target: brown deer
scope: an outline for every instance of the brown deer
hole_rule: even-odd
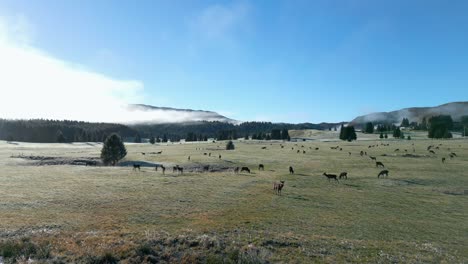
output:
[[[389,171],[387,170],[383,170],[378,174],[378,178],[380,178],[381,175],[383,177],[384,176],[388,177]]]
[[[446,158],[444,156],[442,159],[442,163],[445,163]]]
[[[289,166],[289,172],[290,174],[294,174],[294,170],[292,166]]]
[[[384,168],[385,167],[383,163],[378,161],[376,161],[376,167],[380,167]]]
[[[345,178],[346,180],[347,178],[347,172],[342,172],[341,174],[340,172],[339,179]]]
[[[337,175],[332,174],[328,174],[325,172],[324,171],[323,176],[327,177],[327,178],[329,182],[332,178],[333,179],[337,182],[339,182],[337,178]]]
[[[239,169],[241,168],[237,167],[235,168],[234,169],[234,173],[237,174],[239,173]]]
[[[244,172],[245,171],[249,173],[251,173],[250,169],[247,167],[242,167],[240,171],[240,172]]]
[[[369,156],[371,160],[376,161],[376,157],[370,156]]]
[[[285,181],[282,181],[278,182],[280,183],[276,182],[273,184],[273,188],[274,190],[277,195],[281,195],[282,187],[283,189]]]
[[[140,165],[138,164],[133,164],[133,170],[135,171],[137,168],[140,172]]]

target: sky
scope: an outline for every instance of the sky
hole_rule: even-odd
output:
[[[210,1],[176,0],[122,1],[0,0],[0,118],[45,118],[118,122],[140,118],[138,113],[128,112],[122,106],[132,103],[181,108],[211,110],[241,121],[304,122],[331,122],[348,121],[359,115],[416,106],[434,106],[454,101],[468,101],[468,1],[396,0],[302,0]]]

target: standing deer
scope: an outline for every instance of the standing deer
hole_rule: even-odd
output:
[[[342,172],[341,174],[340,172],[339,179],[345,178],[346,180],[347,178],[347,172]]]
[[[323,176],[327,177],[327,178],[329,182],[332,178],[333,179],[337,182],[339,182],[337,178],[337,175],[332,174],[328,174],[325,172],[324,171]]]
[[[273,185],[274,188],[273,188],[275,192],[277,195],[281,195],[282,187],[283,189],[285,181],[280,181],[279,183],[277,182],[276,181]]]
[[[138,164],[133,164],[133,169],[135,172],[137,168],[140,172],[140,165]]]
[[[294,174],[294,170],[292,166],[289,166],[289,172],[290,174]]]
[[[263,164],[259,164],[259,168],[258,169],[262,171],[264,171],[264,165]]]

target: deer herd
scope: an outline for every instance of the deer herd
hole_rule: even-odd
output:
[[[376,156],[372,156],[368,156],[375,165],[376,168],[384,168],[377,174],[377,178],[383,178],[389,176],[389,170],[385,169],[385,165],[380,161],[378,161]],[[348,172],[342,172],[338,175],[325,172],[321,175],[327,178],[329,182],[333,180],[335,182],[339,183],[339,180],[348,179]],[[281,179],[281,181],[273,183],[273,189],[276,195],[281,195],[283,187],[285,186],[285,181]],[[251,174],[249,167],[244,166],[242,167],[235,167],[232,171],[236,174],[245,172]],[[437,146],[431,145],[427,147],[427,151],[433,155],[437,155],[436,154],[435,150],[439,150],[441,145]],[[174,165],[172,170],[174,174],[175,173],[183,174],[184,169],[178,165]],[[157,164],[155,168],[157,172],[159,167],[162,169],[162,173],[165,174],[166,169],[162,164]],[[300,148],[306,148],[303,145],[299,147],[296,143],[297,149],[297,153],[301,153],[306,154],[305,150],[300,151]],[[339,146],[334,146],[329,148],[332,150],[338,150],[342,152],[343,148]],[[265,171],[265,165],[263,164],[258,164],[258,171]],[[133,170],[136,171],[141,169],[141,165],[137,164],[133,164]],[[367,151],[360,150],[359,155],[362,157],[367,155]],[[295,172],[293,167],[289,165],[289,174],[293,175]],[[457,153],[451,152],[448,156],[452,159],[457,156]],[[205,172],[209,171],[210,166],[208,165],[203,166],[203,171]],[[379,144],[375,145],[369,145],[368,149],[374,148],[379,146]],[[442,163],[446,163],[446,157],[442,157]],[[320,149],[317,147],[313,148],[309,147],[310,150],[314,149],[317,151]],[[390,146],[390,144],[382,144],[381,142],[380,146]],[[401,149],[397,148],[393,151],[398,153]],[[211,156],[211,153],[203,153],[204,155]],[[281,149],[284,149],[284,145],[280,143]],[[414,143],[413,144],[413,152],[415,152]],[[190,161],[192,157],[188,156],[188,160]],[[349,151],[348,154],[350,156],[353,154]],[[221,160],[221,154],[217,157]],[[385,153],[381,156],[387,156]],[[293,147],[290,149],[295,150],[295,148]],[[262,147],[262,149],[266,149],[266,147]],[[450,148],[448,148],[448,151],[451,151]],[[414,155],[412,154],[404,154],[407,155]],[[404,151],[407,152],[407,149]]]

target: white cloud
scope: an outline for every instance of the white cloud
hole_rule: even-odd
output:
[[[38,118],[78,120],[98,122],[117,122],[122,123],[144,121],[167,122],[180,122],[198,118],[196,113],[191,114],[166,111],[130,111],[127,107],[129,103],[143,103],[144,93],[144,84],[138,80],[121,80],[88,70],[83,66],[75,64],[56,58],[45,52],[34,47],[31,43],[31,25],[23,15],[15,19],[0,18],[0,118],[23,119]]]

